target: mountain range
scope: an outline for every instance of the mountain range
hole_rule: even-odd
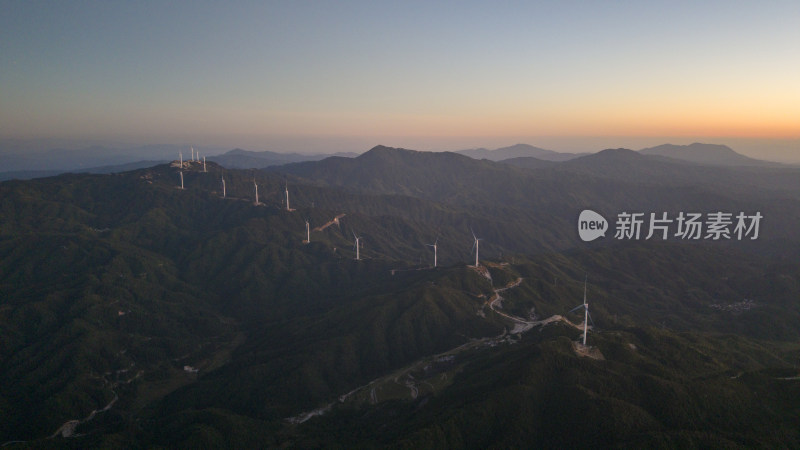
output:
[[[258,152],[239,149],[234,149],[221,155],[213,156],[207,159],[210,161],[216,162],[228,168],[238,168],[242,169],[257,168],[263,168],[296,162],[321,160],[331,156],[346,157],[356,157],[357,153],[314,154],[280,153],[265,151]]]
[[[0,141],[0,165],[5,170],[0,173],[0,180],[40,178],[67,172],[76,173],[112,173],[142,167],[165,161],[186,150],[186,146],[166,145],[153,145],[131,148],[113,148],[96,145],[84,148],[68,148],[45,150],[38,149],[26,150],[24,143]],[[681,146],[668,144],[640,150],[642,154],[660,156],[671,159],[706,165],[774,167],[781,167],[781,164],[753,159],[737,153],[727,146],[695,143],[687,146]],[[306,154],[236,149],[222,153],[220,148],[198,147],[208,161],[216,162],[228,168],[257,169],[297,162],[316,161],[332,156],[353,158],[359,154],[354,152],[328,154],[324,153]],[[524,144],[517,144],[512,146],[491,150],[483,148],[455,151],[475,159],[486,159],[492,161],[501,161],[521,167],[532,168],[544,167],[553,162],[565,162],[591,153],[561,153]],[[190,158],[191,153],[187,152],[186,158]]]
[[[800,383],[798,379],[800,296],[800,168],[711,166],[618,148],[525,168],[522,159],[494,162],[451,152],[433,153],[378,146],[360,155],[286,164],[264,170],[228,168],[215,162],[173,162],[111,174],[75,174],[0,183],[0,411],[0,443],[11,447],[390,447],[800,447]],[[678,237],[627,239],[614,238],[615,219],[622,212],[669,214],[727,212],[763,215],[757,239],[686,240]],[[609,233],[592,243],[578,236],[578,215],[588,208],[609,219]],[[592,317],[586,349],[577,344],[581,337],[584,297]],[[473,266],[475,238],[480,238],[480,267]],[[359,260],[355,260],[354,236],[359,236]],[[433,267],[433,243],[437,243],[437,267]]]
[[[532,157],[543,160],[550,161],[564,161],[575,158],[579,156],[586,155],[586,153],[565,153],[548,150],[536,147],[526,144],[518,144],[510,146],[491,150],[484,148],[461,150],[456,152],[470,157],[476,159],[487,159],[493,161],[498,161],[515,158],[526,157]]]
[[[38,149],[30,150],[20,143],[0,141],[0,157],[3,172],[24,171],[58,171],[62,173],[70,171],[78,171],[105,166],[116,166],[143,161],[166,161],[177,157],[180,151],[186,152],[188,157],[188,146],[174,145],[149,145],[133,147],[112,147],[99,145],[77,148],[53,148],[45,150]],[[197,149],[205,154],[212,154],[221,150],[205,146]]]
[[[176,158],[181,152],[186,160],[191,159],[192,153],[188,146],[170,145],[154,145],[120,148],[97,145],[81,148],[28,149],[21,143],[0,141],[0,181],[14,179],[29,179],[68,173],[111,173],[149,166]],[[236,149],[223,153],[221,148],[203,146],[195,149],[198,155],[202,153],[208,161],[216,161],[230,168],[261,168],[294,162],[324,159],[332,154],[315,154],[281,153],[266,151],[251,151]],[[356,153],[335,153],[336,156],[356,156]]]
[[[724,145],[694,143],[689,145],[681,145],[665,144],[639,150],[639,153],[646,155],[653,155],[697,164],[731,166],[758,166],[779,167],[783,164],[755,159],[737,153],[729,147]],[[483,148],[463,150],[455,152],[477,159],[487,159],[493,161],[506,161],[514,165],[532,167],[541,167],[546,164],[539,161],[564,162],[588,155],[591,153],[579,153],[557,152],[540,148],[525,144],[517,144],[512,146],[491,150]]]
[[[657,155],[701,164],[733,166],[780,166],[780,164],[772,162],[755,159],[737,153],[729,147],[724,145],[694,143],[689,145],[678,145],[666,144],[643,149],[639,152],[646,155]]]

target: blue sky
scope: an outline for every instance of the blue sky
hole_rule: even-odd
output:
[[[3,1],[0,27],[0,136],[19,138],[75,138],[150,143],[198,143],[278,150],[337,150],[380,143],[422,149],[504,146],[519,142],[565,150],[702,141],[727,143],[754,156],[793,159],[800,141],[800,2],[387,2],[69,2]]]

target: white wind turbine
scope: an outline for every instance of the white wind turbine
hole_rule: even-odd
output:
[[[585,313],[584,322],[583,345],[586,346],[588,323],[591,318],[588,309],[587,297],[586,293],[587,287],[588,275],[585,280],[584,287],[584,299],[582,304],[574,308],[570,312],[575,311],[583,307]]]
[[[353,232],[353,235],[355,239],[355,245],[354,245],[356,252],[356,260],[360,260],[360,254],[359,250],[360,250],[359,242],[361,238],[354,233],[356,232]]]
[[[180,171],[180,177],[181,185],[180,189],[184,190],[184,180],[183,171]]]
[[[472,234],[474,239],[473,249],[475,250],[475,268],[479,267],[479,241],[483,239],[481,238],[477,238],[473,230],[471,229]]]
[[[258,187],[256,182],[254,178],[253,183],[254,181],[255,199],[255,204],[257,205],[259,204],[258,195]]]
[[[307,238],[306,242],[309,243],[310,243],[310,224],[308,220],[305,220],[305,224],[307,236]]]
[[[437,267],[437,253],[438,235],[434,243],[432,244],[426,244],[426,246],[429,246],[433,248],[434,250],[434,268]]]
[[[285,186],[286,205],[286,209],[287,211],[291,211],[289,201],[289,196],[288,185],[288,181]]]
[[[221,176],[222,189],[223,197],[224,198],[226,198],[226,184],[224,178],[224,176]]]

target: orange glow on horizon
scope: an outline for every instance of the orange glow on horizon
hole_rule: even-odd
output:
[[[562,115],[544,116],[540,115],[464,117],[454,117],[430,115],[420,116],[403,116],[399,115],[362,117],[352,121],[324,120],[320,127],[313,121],[306,122],[307,127],[294,130],[299,133],[328,134],[356,136],[421,136],[442,137],[491,136],[496,137],[534,135],[567,136],[726,136],[744,138],[762,138],[791,139],[800,137],[800,126],[797,122],[783,117],[732,115],[725,117],[700,111],[691,114],[670,115],[665,113],[659,114],[643,112],[639,114],[608,114],[598,117],[577,114],[571,119]]]

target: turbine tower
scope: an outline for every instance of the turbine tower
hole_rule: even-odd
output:
[[[306,242],[309,243],[310,243],[310,225],[308,220],[305,220],[306,231],[307,233],[307,238]]]
[[[483,239],[477,238],[472,229],[471,230],[474,240],[474,242],[473,247],[475,251],[475,268],[479,267],[479,241]]]
[[[191,156],[192,154],[191,159],[192,157],[191,161],[194,161],[195,159],[195,157],[193,147],[189,147],[191,148]]]
[[[574,308],[570,312],[575,311],[583,307],[585,313],[584,322],[583,346],[586,346],[588,323],[591,318],[588,309],[587,296],[586,291],[587,293],[587,288],[588,274],[585,279],[584,288],[584,299],[582,304]]]
[[[224,198],[226,198],[226,186],[224,178],[224,176],[221,176],[222,189],[223,197]]]
[[[287,211],[291,211],[289,201],[288,182],[287,182],[285,186],[286,205],[286,207]]]
[[[182,153],[183,152],[179,151],[179,156],[180,164],[181,168],[183,166]]]
[[[353,231],[353,235],[355,239],[355,247],[354,245],[356,252],[356,260],[360,260],[359,245],[360,236],[359,238]]]
[[[206,158],[204,155],[203,160],[203,171],[204,173],[207,172],[206,165]]]
[[[256,182],[254,178],[253,182],[254,180],[255,198],[255,204],[257,205],[259,204],[258,195],[258,187]]]
[[[183,171],[180,171],[180,177],[181,185],[180,189],[184,190],[184,182]]]
[[[434,243],[432,244],[426,244],[426,246],[429,246],[433,248],[434,250],[434,263],[433,268],[437,267],[437,251],[438,235]]]

